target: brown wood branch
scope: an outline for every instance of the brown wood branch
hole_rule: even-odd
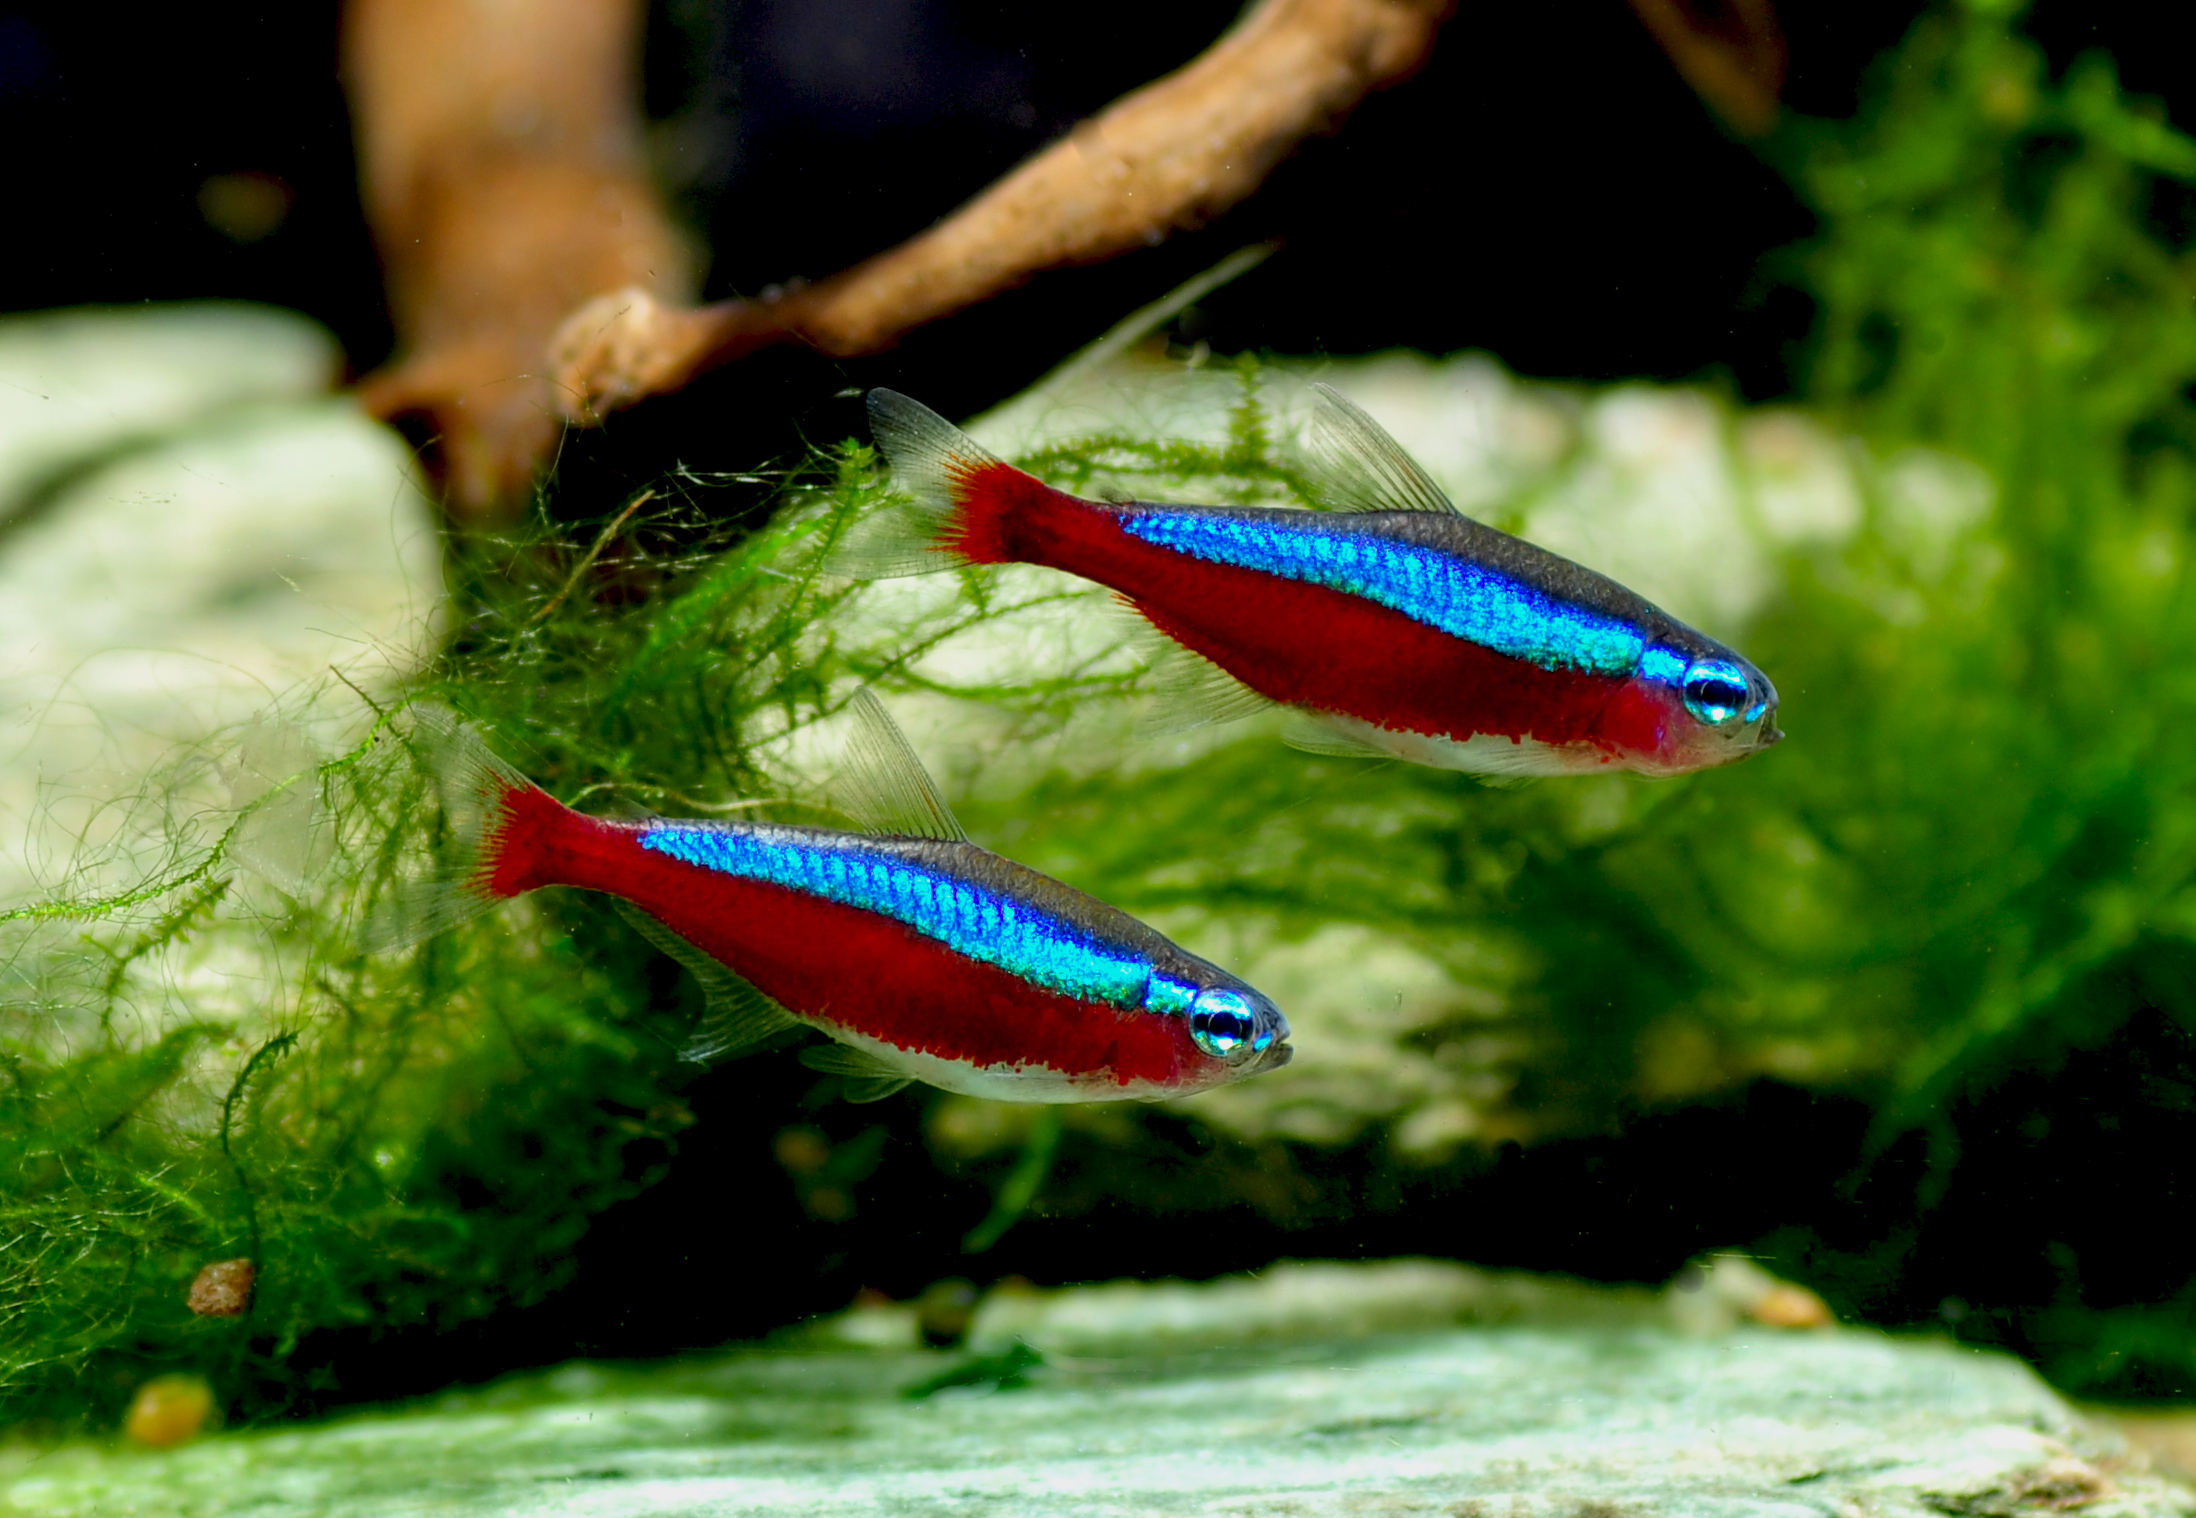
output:
[[[542,362],[550,338],[575,306],[607,289],[635,288],[674,302],[690,295],[692,260],[647,179],[642,156],[638,57],[644,7],[636,0],[352,0],[345,17],[345,75],[359,148],[363,197],[384,264],[389,303],[401,340],[397,361],[362,384],[361,401],[378,416],[422,415],[438,436],[453,508],[476,512],[517,497],[552,450],[563,425]]]
[[[934,228],[831,278],[770,298],[684,307],[657,288],[634,284],[585,303],[563,324],[551,351],[557,394],[566,416],[584,423],[652,394],[676,389],[704,370],[774,344],[798,342],[841,358],[886,350],[906,332],[1018,286],[1045,270],[1110,259],[1204,224],[1244,199],[1308,136],[1333,130],[1367,94],[1412,74],[1425,61],[1451,0],[1262,0],[1241,22],[1190,65],[1128,95],[1016,169]]]
[[[1770,0],[1628,0],[1633,9],[1687,83],[1735,132],[1750,139],[1764,136],[1777,125],[1787,62],[1787,46]]]

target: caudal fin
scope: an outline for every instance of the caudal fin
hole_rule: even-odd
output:
[[[882,388],[870,391],[867,403],[874,438],[906,498],[855,525],[832,551],[825,564],[827,571],[865,580],[926,573],[967,564],[1012,562],[1022,557],[1013,544],[1016,512],[1058,493],[997,458],[940,415],[905,395]]]
[[[410,946],[464,922],[539,884],[531,871],[546,832],[566,809],[489,750],[479,735],[448,708],[426,702],[411,708],[414,724],[409,745],[420,768],[438,791],[448,836],[442,867],[430,876],[401,885],[369,917],[361,938],[364,952],[376,953]]]

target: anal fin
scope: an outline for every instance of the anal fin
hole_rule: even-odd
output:
[[[1283,743],[1304,752],[1334,757],[1375,760],[1388,760],[1398,757],[1368,741],[1345,732],[1323,721],[1314,712],[1292,711],[1282,733]]]
[[[1127,642],[1141,655],[1147,667],[1145,708],[1136,725],[1135,736],[1143,740],[1174,736],[1210,725],[1222,724],[1260,713],[1276,704],[1197,652],[1177,642],[1151,623],[1132,600],[1118,596],[1114,603]]]
[[[749,982],[633,904],[621,900],[616,903],[622,915],[645,940],[685,968],[703,988],[706,1011],[692,1038],[680,1049],[680,1058],[697,1064],[748,1050],[783,1032],[805,1026],[800,1020]]]
[[[818,1072],[838,1075],[844,1080],[844,1096],[850,1103],[862,1104],[884,1099],[913,1083],[914,1079],[865,1051],[835,1042],[803,1048],[797,1056],[803,1065]]]

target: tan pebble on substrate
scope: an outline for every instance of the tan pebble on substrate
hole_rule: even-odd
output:
[[[256,1272],[254,1262],[246,1257],[210,1262],[201,1268],[191,1283],[187,1298],[188,1309],[197,1316],[230,1318],[242,1316],[249,1308]]]
[[[213,1389],[202,1377],[184,1372],[156,1377],[142,1384],[133,1398],[124,1423],[124,1431],[133,1442],[152,1449],[167,1449],[183,1444],[201,1433],[212,1420],[214,1409]]]
[[[1780,1280],[1743,1255],[1726,1253],[1704,1256],[1688,1264],[1671,1282],[1664,1299],[1679,1331],[1696,1336],[1713,1336],[1732,1331],[1744,1320],[1778,1329],[1813,1329],[1831,1326],[1836,1320],[1824,1301],[1808,1288]]]

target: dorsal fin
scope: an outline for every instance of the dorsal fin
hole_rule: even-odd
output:
[[[642,937],[693,975],[704,991],[705,1014],[693,1037],[679,1050],[680,1059],[700,1063],[747,1050],[782,1032],[806,1025],[752,984],[636,906],[622,900],[615,901],[620,912]]]
[[[1314,408],[1305,446],[1305,461],[1321,503],[1336,512],[1359,513],[1390,511],[1448,515],[1462,515],[1434,481],[1375,420],[1328,384],[1313,384]]]
[[[964,842],[969,838],[905,737],[872,690],[864,689],[856,694],[848,708],[852,725],[843,753],[837,788],[837,804],[871,833]]]
[[[912,1084],[912,1078],[865,1051],[834,1042],[802,1049],[797,1057],[804,1066],[817,1071],[842,1076],[846,1101],[858,1104],[881,1100]]]

